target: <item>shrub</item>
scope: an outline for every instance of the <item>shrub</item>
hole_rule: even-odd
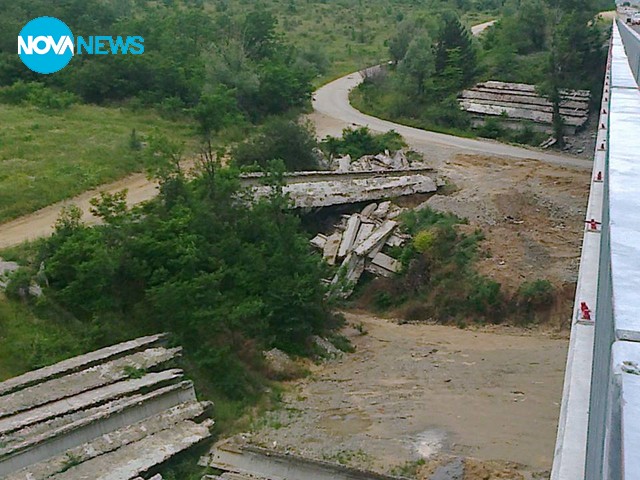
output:
[[[400,134],[392,130],[383,134],[374,134],[366,127],[354,129],[348,128],[343,130],[342,138],[338,138],[329,136],[322,141],[321,147],[328,155],[350,155],[352,158],[357,159],[365,155],[371,155],[380,153],[386,150],[393,152],[403,148],[406,144]]]
[[[536,281],[525,282],[521,285],[517,293],[518,304],[525,305],[528,307],[536,308],[550,305],[553,301],[554,297],[554,286],[547,280],[534,280]]]
[[[78,101],[76,95],[63,91],[55,91],[38,82],[32,82],[28,83],[20,81],[10,86],[0,89],[0,102],[10,104],[29,104],[40,108],[52,110],[61,110],[66,109]]]
[[[293,120],[274,117],[265,123],[258,133],[247,141],[238,145],[232,153],[233,160],[240,166],[258,165],[262,168],[266,168],[271,160],[282,160],[288,170],[294,171],[299,170],[314,170],[318,168],[318,160],[314,151],[317,145],[313,128],[308,124],[300,124]]]

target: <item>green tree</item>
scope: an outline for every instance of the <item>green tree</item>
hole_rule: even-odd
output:
[[[318,145],[315,138],[315,131],[310,123],[302,124],[286,118],[272,117],[261,128],[258,133],[247,141],[238,145],[232,153],[233,160],[240,166],[257,165],[265,170],[271,160],[282,160],[288,170],[294,171],[299,170],[318,170],[318,162],[314,150]]]
[[[437,76],[442,75],[445,69],[453,67],[458,68],[463,72],[462,79],[464,85],[468,84],[473,80],[476,73],[476,56],[474,47],[469,33],[465,26],[461,23],[457,16],[453,14],[445,14],[442,18],[443,24],[435,43],[435,72]],[[451,57],[455,55],[455,65],[452,65]]]
[[[418,96],[423,96],[425,89],[425,82],[435,71],[435,65],[434,56],[432,48],[432,41],[426,33],[423,33],[411,41],[400,66],[400,71],[409,77],[413,85],[414,90]]]

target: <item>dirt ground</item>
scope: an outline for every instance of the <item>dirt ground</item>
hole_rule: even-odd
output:
[[[450,195],[436,195],[425,203],[436,210],[451,212],[469,220],[471,228],[481,227],[487,238],[481,245],[482,254],[478,264],[479,270],[502,284],[507,292],[514,292],[523,281],[544,278],[548,279],[560,289],[572,289],[577,277],[590,177],[589,172],[544,164],[533,160],[514,161],[493,157],[458,155],[440,167],[439,171],[459,189]]]
[[[384,472],[420,459],[430,459],[422,469],[428,469],[450,455],[476,458],[475,470],[497,472],[512,471],[514,476],[473,476],[469,466],[467,478],[532,478],[547,474],[552,461],[567,345],[566,336],[538,330],[529,331],[503,327],[488,327],[476,330],[464,330],[446,326],[419,324],[399,324],[391,320],[377,318],[365,313],[345,313],[349,326],[344,331],[356,348],[356,352],[320,365],[309,365],[310,375],[289,385],[282,407],[256,422],[250,441],[263,446]]]

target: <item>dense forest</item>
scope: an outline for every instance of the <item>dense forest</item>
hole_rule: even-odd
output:
[[[495,25],[491,27],[478,39],[472,38],[470,32],[455,13],[406,19],[389,40],[389,55],[395,66],[385,75],[368,79],[352,97],[360,108],[378,115],[423,127],[466,135],[471,133],[470,118],[458,108],[457,97],[461,90],[479,81],[494,80],[534,84],[544,96],[557,104],[561,88],[586,89],[593,91],[592,102],[598,104],[606,55],[606,37],[609,24],[596,21],[598,12],[615,8],[612,2],[592,0],[587,2],[539,0],[506,0]],[[476,134],[494,137],[502,135],[504,139],[523,143],[535,142],[535,135],[528,129],[516,132],[497,132],[489,121],[486,128],[481,128]]]

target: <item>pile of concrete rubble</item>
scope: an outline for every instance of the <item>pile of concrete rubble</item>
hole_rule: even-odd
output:
[[[421,162],[410,161],[407,157],[404,151],[400,150],[391,155],[387,149],[385,152],[375,155],[366,155],[354,161],[350,155],[330,159],[329,169],[341,172],[350,172],[400,170],[427,166]]]
[[[331,282],[337,295],[347,298],[352,292],[365,270],[378,276],[388,277],[400,271],[402,263],[382,251],[387,247],[393,247],[402,246],[410,237],[399,232],[397,228],[399,224],[395,219],[405,210],[386,201],[379,204],[373,203],[366,206],[361,212],[348,216],[343,216],[341,223],[337,225],[333,234],[327,235],[319,234],[310,241],[312,245],[322,251],[325,259],[331,265],[342,264]]]

